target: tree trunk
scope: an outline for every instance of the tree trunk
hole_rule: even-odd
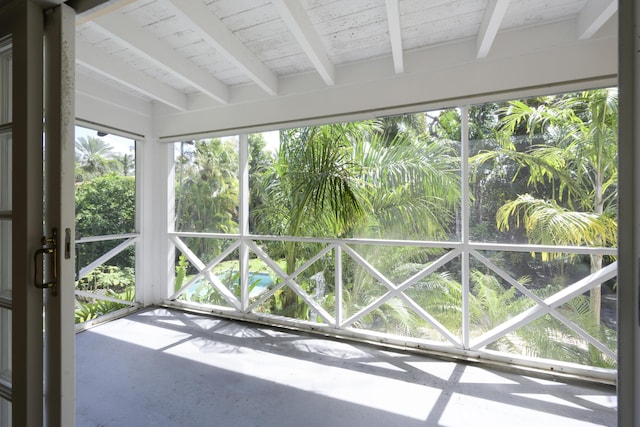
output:
[[[600,325],[601,319],[601,303],[602,299],[601,292],[601,284],[598,285],[590,290],[590,306],[596,325]],[[594,213],[598,215],[602,215],[604,208],[602,185],[602,177],[600,173],[597,173],[595,190],[594,201]],[[603,255],[593,255],[590,257],[591,265],[591,275],[602,269]]]
[[[596,325],[599,325],[601,321],[601,303],[602,299],[601,292],[601,285],[599,284],[590,290],[590,306]],[[591,272],[592,274],[598,271],[602,268],[602,255],[591,255]]]

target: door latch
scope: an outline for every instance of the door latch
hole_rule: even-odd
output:
[[[34,273],[34,285],[40,289],[52,289],[52,295],[57,296],[57,229],[53,228],[51,237],[43,236],[41,239],[41,244],[43,247],[37,250],[34,255],[34,262],[35,266]],[[52,257],[48,264],[50,270],[48,275],[45,274],[43,265],[45,265],[45,256]],[[38,280],[38,274],[39,266],[43,268],[41,280]]]

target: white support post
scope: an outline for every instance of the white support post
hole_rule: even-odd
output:
[[[469,304],[470,282],[470,251],[469,240],[470,200],[468,180],[469,180],[469,106],[465,105],[461,109],[461,212],[460,219],[461,223],[462,261],[461,269],[462,291],[462,342],[465,349],[468,349],[470,345],[470,318],[469,314],[470,310]]]
[[[136,144],[136,218],[137,230],[140,234],[139,242],[136,246],[136,301],[146,306],[159,303],[173,293],[174,267],[175,248],[169,242],[168,233],[174,231],[174,177],[173,144],[161,143],[152,135],[147,135],[145,140]]]
[[[248,134],[241,134],[239,138],[239,220],[240,246],[239,250],[241,301],[241,310],[247,313],[249,306],[249,267],[248,263],[249,249],[246,243],[246,239],[249,233],[249,159]]]
[[[636,119],[640,111],[640,6],[637,1],[620,1],[619,6],[619,49],[618,53],[619,101],[619,189],[618,206],[619,218],[618,299],[618,379],[617,384],[618,406],[618,426],[640,426],[640,406],[636,405],[640,398],[640,318],[639,314],[640,294],[640,191],[640,122]]]

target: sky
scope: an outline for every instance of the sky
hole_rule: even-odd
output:
[[[131,139],[109,134],[102,137],[98,137],[96,130],[86,128],[77,126],[75,128],[75,140],[81,137],[96,137],[110,143],[115,153],[126,154],[133,154],[135,141]]]

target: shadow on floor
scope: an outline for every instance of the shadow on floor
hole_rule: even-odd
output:
[[[368,426],[548,426],[614,426],[616,422],[616,400],[614,387],[559,382],[457,363],[262,326],[159,308],[136,313],[77,334],[77,426],[240,426]]]

